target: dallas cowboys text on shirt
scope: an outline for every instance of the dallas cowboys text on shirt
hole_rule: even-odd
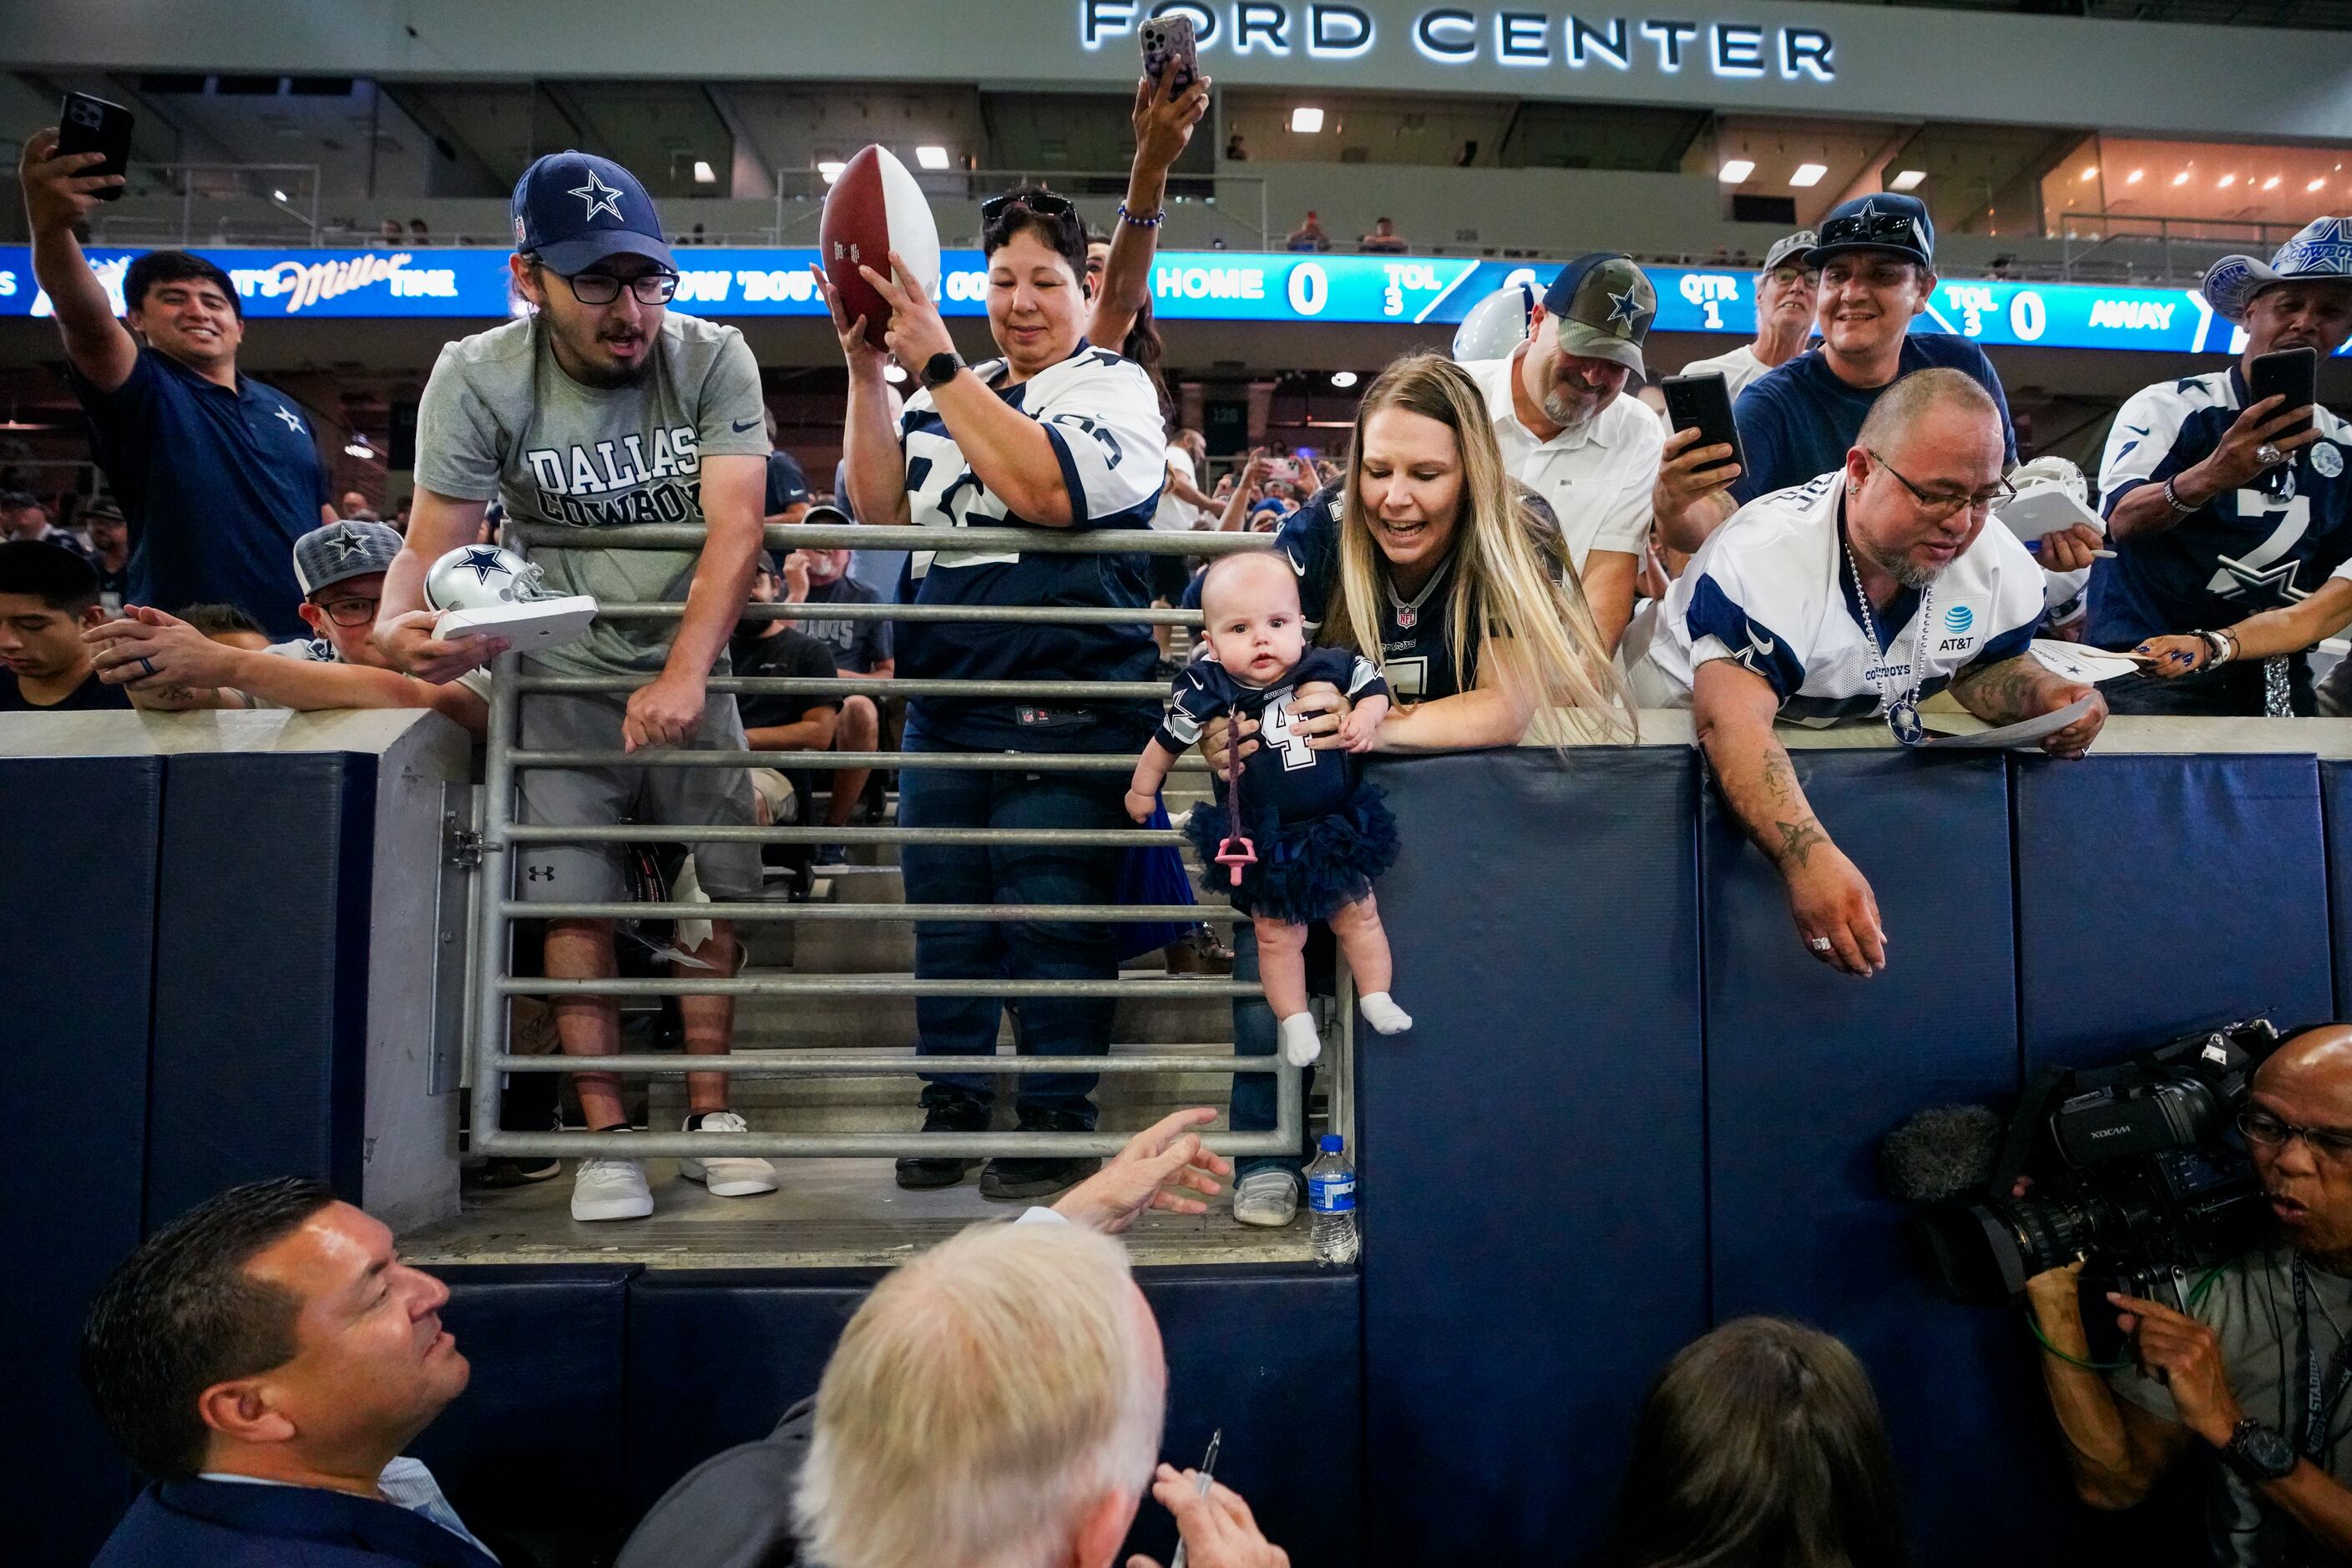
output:
[[[686,521],[699,515],[698,477],[700,464],[697,426],[683,424],[653,430],[649,453],[643,437],[634,433],[585,447],[532,448],[523,454],[538,489],[541,511],[548,518],[581,527]]]

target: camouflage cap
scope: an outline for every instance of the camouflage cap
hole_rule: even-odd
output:
[[[1642,349],[1658,306],[1654,289],[1639,265],[1624,254],[1602,252],[1584,255],[1565,265],[1546,291],[1543,305],[1554,322],[1558,340],[1564,352],[1621,364],[1636,375],[1647,376]]]

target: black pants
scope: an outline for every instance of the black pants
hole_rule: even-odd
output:
[[[2135,675],[2105,683],[2100,688],[2112,713],[2150,716],[2263,716],[2265,682],[2262,658],[2231,662],[2218,669],[2169,679]],[[2309,717],[2318,714],[2308,660],[2300,653],[2288,658],[2290,700],[2294,715]]]

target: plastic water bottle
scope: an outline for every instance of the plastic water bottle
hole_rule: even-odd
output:
[[[1307,1168],[1306,1174],[1311,1216],[1311,1245],[1314,1260],[1324,1266],[1340,1266],[1355,1262],[1360,1247],[1356,1219],[1357,1185],[1355,1170],[1344,1149],[1344,1141],[1339,1135],[1328,1133],[1320,1138],[1318,1157]]]

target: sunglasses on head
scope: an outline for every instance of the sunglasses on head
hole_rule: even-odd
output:
[[[1822,247],[1864,243],[1901,242],[1905,247],[1924,252],[1928,248],[1915,217],[1901,214],[1874,212],[1866,216],[1858,214],[1831,220],[1822,226],[1820,242]]]
[[[1068,199],[1048,192],[1034,192],[1004,194],[983,201],[980,211],[984,224],[993,225],[1010,207],[1018,206],[1038,216],[1054,220],[1070,219],[1076,217],[1076,208]]]

